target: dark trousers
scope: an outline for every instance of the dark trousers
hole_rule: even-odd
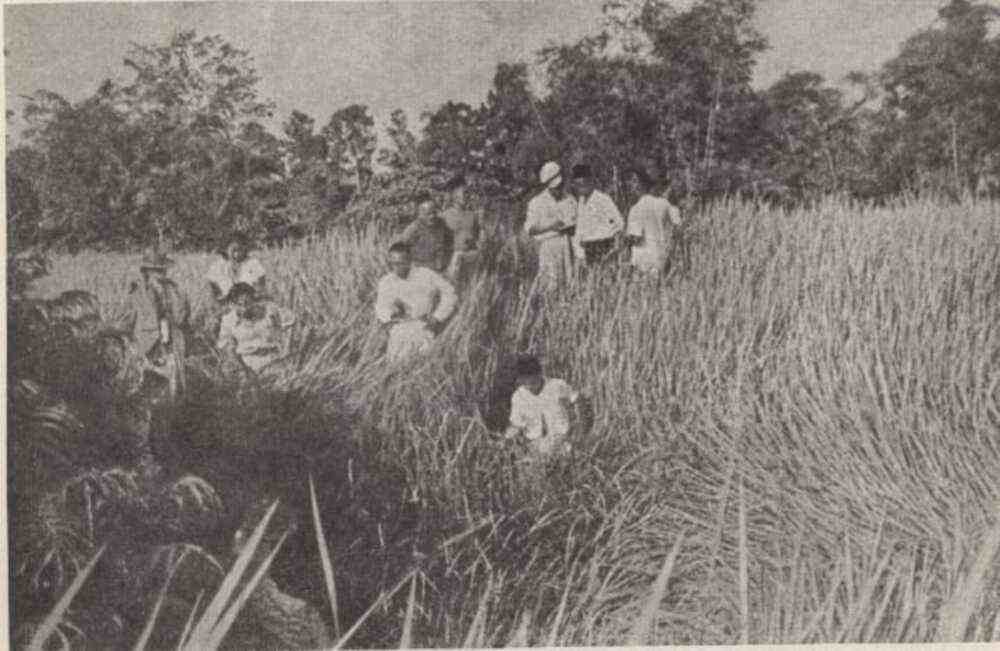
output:
[[[597,265],[610,260],[614,252],[615,241],[611,237],[610,239],[581,242],[581,245],[584,250],[586,265]]]

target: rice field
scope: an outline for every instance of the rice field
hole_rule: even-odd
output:
[[[691,268],[657,282],[615,272],[585,277],[545,295],[530,283],[525,245],[507,239],[509,215],[500,215],[482,272],[465,293],[434,354],[393,369],[384,364],[371,308],[389,236],[375,228],[260,252],[275,299],[298,314],[291,356],[249,403],[235,394],[214,404],[211,416],[263,407],[269,414],[229,428],[186,421],[181,427],[213,439],[189,462],[221,493],[290,504],[287,529],[275,515],[225,571],[249,572],[239,559],[275,550],[269,575],[317,610],[340,643],[355,646],[471,646],[1000,641],[1000,509],[1000,206],[991,203],[943,204],[915,201],[866,209],[831,200],[815,207],[787,212],[732,201],[713,205],[691,219]],[[565,378],[591,398],[596,416],[593,428],[577,437],[574,453],[540,484],[524,482],[513,450],[489,435],[496,381],[510,355],[524,350],[541,354],[548,375]],[[34,290],[43,296],[74,287],[96,293],[108,320],[120,311],[139,256],[86,254],[59,258]],[[213,451],[241,447],[250,457],[286,454],[256,490],[252,481],[226,493],[224,472],[212,475]],[[223,642],[209,592],[181,609],[204,645],[251,649],[254,641]],[[200,308],[208,255],[180,253],[172,276]],[[172,626],[152,596],[136,614],[135,632]],[[320,441],[326,457],[294,453],[301,434]],[[275,396],[295,396],[295,408],[274,410]],[[240,572],[214,589],[235,595]],[[179,630],[144,637],[150,649]]]

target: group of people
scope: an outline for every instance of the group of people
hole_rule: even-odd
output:
[[[561,167],[552,160],[540,168],[542,191],[529,201],[523,231],[536,242],[539,265],[539,281],[545,287],[569,279],[578,265],[595,266],[607,265],[626,244],[630,249],[630,264],[641,273],[658,274],[665,269],[674,240],[673,229],[681,225],[680,211],[668,201],[660,175],[646,166],[638,166],[629,174],[629,184],[638,197],[625,219],[609,195],[597,189],[591,168],[583,163],[572,166],[569,187],[564,186]],[[454,196],[447,212],[437,217],[433,201],[425,200],[419,203],[416,218],[389,249],[389,271],[378,283],[375,311],[376,319],[389,329],[387,357],[394,361],[428,351],[458,303],[454,282],[460,280],[475,254],[479,222],[464,209],[462,180],[449,187]],[[518,360],[507,438],[523,436],[539,459],[567,450],[572,408],[580,395],[561,379],[545,377],[538,359],[526,356]]]
[[[540,182],[545,188],[529,202],[523,230],[537,243],[540,277],[547,284],[559,282],[571,276],[576,265],[596,266],[609,263],[625,243],[631,248],[630,264],[640,272],[656,274],[664,269],[673,242],[672,229],[681,225],[680,212],[666,197],[662,177],[647,166],[638,166],[629,172],[629,183],[639,197],[625,220],[610,196],[596,188],[593,172],[586,163],[572,166],[569,187],[565,184],[560,166],[552,160],[541,167]]]
[[[657,274],[664,269],[673,243],[672,230],[681,224],[679,211],[667,199],[657,173],[642,165],[631,171],[627,180],[638,198],[625,219],[609,195],[597,189],[591,168],[583,163],[572,166],[567,184],[558,162],[545,162],[538,175],[543,189],[529,201],[523,231],[537,246],[540,285],[547,286],[570,279],[575,268],[607,265],[628,245],[630,264],[639,272]],[[387,251],[389,271],[378,282],[374,308],[376,320],[388,330],[386,357],[391,363],[428,351],[458,305],[458,292],[475,270],[480,250],[481,214],[466,208],[464,176],[455,176],[440,188],[445,198],[441,207],[429,193],[418,197],[416,216]],[[250,256],[249,241],[234,234],[205,276],[213,306],[211,323],[216,330],[215,345],[220,352],[239,358],[246,367],[258,372],[287,353],[288,332],[295,315],[268,299],[266,270],[258,259]],[[190,311],[186,300],[166,274],[173,261],[155,251],[142,260],[143,282],[132,287],[140,305],[135,331],[140,349],[150,351],[150,359],[161,366],[175,389],[183,388],[183,374],[176,361],[184,358],[184,334]],[[579,395],[563,380],[544,378],[539,360],[525,357],[518,362],[516,389],[511,399],[509,436],[523,434],[543,457],[563,448],[570,421],[568,414]]]
[[[288,331],[295,320],[292,312],[279,306],[268,297],[266,270],[258,259],[250,256],[250,243],[246,237],[239,233],[232,235],[210,266],[205,278],[210,306],[206,322],[209,330],[214,332],[214,346],[220,354],[237,360],[253,371],[259,371],[287,353]],[[175,262],[155,247],[140,262],[141,279],[131,284],[129,298],[130,316],[125,328],[134,333],[137,348],[146,355],[154,370],[169,381],[171,396],[184,389],[184,363],[190,331],[190,302],[168,273]]]

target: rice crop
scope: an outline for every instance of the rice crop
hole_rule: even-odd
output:
[[[373,322],[372,305],[390,234],[374,227],[260,252],[274,298],[298,314],[291,354],[246,402],[232,394],[213,408],[237,422],[230,447],[293,446],[306,434],[326,453],[288,461],[281,483],[298,532],[278,526],[264,550],[274,577],[303,577],[291,588],[337,632],[331,643],[372,646],[450,646],[1000,641],[1000,579],[996,576],[1000,487],[1000,207],[992,203],[941,204],[915,200],[873,209],[832,199],[811,208],[788,211],[734,201],[717,202],[690,220],[690,266],[656,280],[616,270],[585,274],[552,291],[542,293],[525,270],[526,244],[510,236],[512,215],[499,212],[480,275],[469,285],[433,354],[392,368],[380,356],[384,336]],[[499,384],[511,354],[538,352],[549,376],[565,378],[593,401],[594,423],[576,437],[573,453],[537,481],[526,481],[513,449],[490,436]],[[139,256],[84,254],[60,257],[33,290],[44,296],[79,288],[97,294],[108,321],[120,314]],[[208,254],[179,254],[172,276],[202,310]],[[224,645],[216,620],[188,609],[194,623],[188,638]],[[133,642],[155,614],[156,591],[136,623]],[[217,610],[245,577],[229,573]]]

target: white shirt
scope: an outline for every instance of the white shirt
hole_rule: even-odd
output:
[[[276,351],[267,349],[281,348],[280,332],[293,324],[295,319],[291,312],[271,303],[265,303],[266,313],[261,319],[254,321],[239,318],[235,309],[232,309],[221,318],[217,348],[222,349],[233,339],[236,343],[236,353],[242,357],[246,363],[257,370],[271,358]],[[258,361],[262,364],[253,363]]]
[[[627,234],[642,237],[642,242],[632,247],[632,265],[647,271],[657,271],[663,267],[669,243],[668,239],[670,232],[667,227],[667,219],[675,226],[681,226],[680,211],[665,198],[644,194],[629,212]]]
[[[378,283],[375,309],[376,317],[381,323],[387,323],[395,317],[401,317],[408,320],[421,320],[431,315],[439,321],[445,321],[452,313],[458,301],[454,288],[444,277],[430,269],[413,265],[407,278],[402,280],[393,272],[382,277]],[[397,313],[397,307],[402,307],[403,315]]]
[[[228,293],[234,284],[241,282],[253,286],[267,274],[263,266],[256,258],[248,258],[234,266],[230,260],[220,257],[212,265],[206,275],[207,279],[216,285],[224,296]]]
[[[576,402],[579,396],[564,380],[556,378],[546,378],[541,391],[536,395],[525,387],[519,387],[512,396],[511,403],[510,425],[523,431],[527,439],[534,441],[546,436],[557,438],[564,436],[570,431],[570,420],[566,407],[567,403],[571,404]]]
[[[594,189],[588,198],[580,197],[577,201],[576,230],[575,239],[578,243],[608,239],[621,232],[624,226],[624,221],[620,212],[609,195]]]
[[[562,199],[556,200],[547,188],[531,199],[528,204],[526,219],[524,225],[524,231],[527,235],[532,227],[547,228],[559,220],[563,221],[566,225],[573,225],[576,221],[576,208],[573,198],[566,194]],[[548,231],[532,236],[537,241],[542,241],[561,236],[564,234],[554,231]]]

